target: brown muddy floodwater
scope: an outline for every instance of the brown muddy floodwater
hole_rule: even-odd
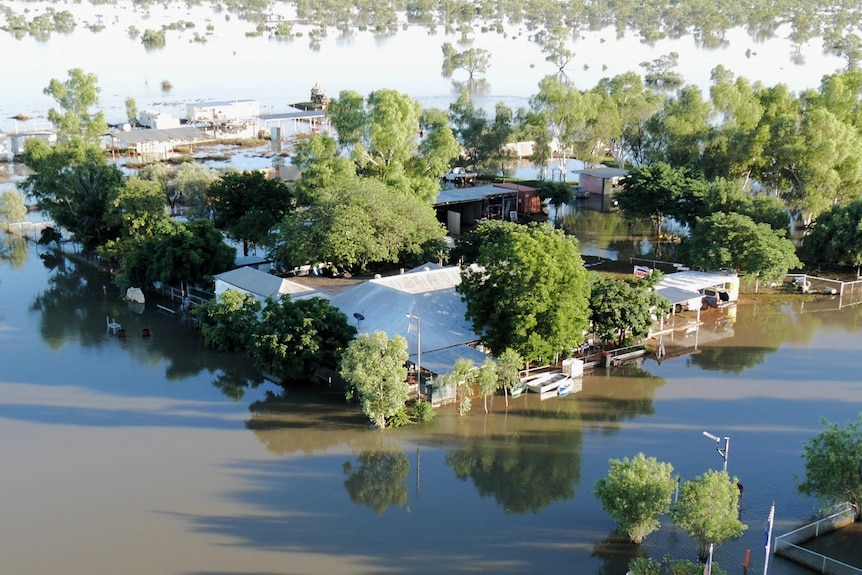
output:
[[[821,430],[820,417],[842,423],[856,418],[862,407],[858,357],[862,344],[861,306],[838,309],[833,299],[781,304],[744,303],[728,314],[706,316],[702,331],[667,342],[665,359],[588,375],[579,393],[543,401],[533,394],[512,400],[507,411],[502,397],[493,398],[492,412],[485,416],[479,400],[465,418],[446,408],[432,425],[376,433],[344,400],[317,390],[292,390],[280,397],[241,357],[204,351],[196,332],[148,302],[144,310],[131,311],[101,274],[39,256],[32,245],[0,264],[0,572],[5,575],[62,573],[66,575],[189,574],[562,573],[622,575],[634,554],[695,558],[695,545],[668,521],[639,548],[615,540],[613,523],[592,495],[594,482],[608,471],[608,460],[642,453],[671,463],[684,481],[724,463],[702,431],[730,437],[729,472],[744,484],[741,515],[750,528],[741,538],[716,548],[716,560],[731,573],[738,573],[746,550],[752,550],[751,569],[762,571],[765,522],[770,504],[776,504],[776,534],[787,532],[813,516],[817,503],[797,495],[793,476],[801,474],[801,444]],[[805,570],[774,557],[769,566],[772,574],[803,574]],[[123,325],[129,336],[123,340],[106,330],[106,316]]]

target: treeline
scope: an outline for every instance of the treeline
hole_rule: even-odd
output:
[[[574,39],[582,32],[612,28],[618,38],[634,32],[646,42],[692,35],[702,47],[711,48],[727,45],[726,31],[738,27],[743,28],[754,38],[760,41],[774,37],[783,26],[788,28],[787,36],[797,47],[813,38],[823,38],[826,51],[845,58],[851,66],[859,62],[862,46],[858,33],[862,16],[855,3],[838,0],[821,4],[804,0],[763,0],[752,2],[681,2],[670,5],[658,0],[616,2],[612,3],[556,0],[539,0],[534,2],[473,0],[446,0],[439,2],[416,0],[373,0],[350,2],[339,0],[298,0],[279,2],[260,0],[229,0],[210,3],[214,12],[226,11],[254,25],[250,35],[268,34],[276,39],[294,35],[290,21],[285,21],[283,6],[295,12],[296,23],[313,24],[312,39],[325,36],[327,28],[368,30],[389,35],[406,25],[423,25],[434,31],[459,32],[465,37],[477,30],[507,33],[514,27],[524,27],[536,42],[545,43],[547,31]],[[48,38],[51,32],[68,33],[74,30],[75,22],[69,11],[55,12],[51,7],[42,15],[30,16],[27,11],[20,14],[7,5],[0,8],[5,23],[0,28],[19,38],[29,34],[43,40]],[[167,3],[145,0],[133,2],[135,7],[144,10]],[[90,25],[94,33],[104,28],[100,25]],[[174,4],[193,5],[203,2],[193,1]]]

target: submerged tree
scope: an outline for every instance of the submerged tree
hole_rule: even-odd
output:
[[[91,108],[98,106],[100,89],[97,84],[99,78],[94,74],[88,74],[78,67],[68,71],[68,78],[65,82],[55,79],[50,80],[49,86],[44,89],[45,94],[52,97],[59,104],[59,109],[52,108],[48,112],[48,118],[57,129],[59,141],[80,140],[91,143],[97,142],[107,131],[108,126],[103,111],[92,112]]]
[[[708,558],[710,545],[719,545],[729,539],[739,537],[748,527],[739,520],[739,497],[738,480],[729,476],[726,472],[712,470],[683,484],[680,490],[679,499],[671,508],[671,517],[675,524],[689,535],[698,547],[698,557],[703,563]]]
[[[666,299],[659,296],[642,282],[615,278],[594,274],[590,299],[590,316],[594,331],[600,339],[621,345],[629,334],[637,340],[646,336],[654,324],[654,315],[659,316],[669,311],[670,303]],[[653,272],[658,276],[660,272]]]
[[[837,264],[855,267],[858,275],[862,262],[862,200],[857,200],[845,206],[835,206],[819,215],[815,220],[813,228],[803,240],[802,254],[806,262]]]
[[[499,381],[497,369],[494,360],[487,357],[482,366],[477,370],[475,379],[479,394],[483,400],[484,411],[487,415],[489,411],[488,404],[488,397],[494,394],[499,387]]]
[[[214,350],[227,352],[245,350],[248,346],[258,321],[258,314],[260,310],[260,304],[251,294],[232,289],[228,289],[217,297],[204,304],[196,306],[190,311],[201,323],[201,330],[205,346]]]
[[[407,381],[407,342],[402,336],[396,336],[390,339],[385,332],[378,331],[371,334],[361,334],[349,344],[340,361],[340,375],[348,382],[347,400],[358,399],[362,406],[363,411],[380,430],[387,426],[387,420],[404,407],[409,395],[409,387]]]
[[[108,164],[97,147],[77,140],[51,148],[44,140],[32,139],[25,144],[24,163],[33,171],[26,180],[19,184],[19,188],[35,197],[40,207],[47,212],[57,225],[70,231],[75,241],[80,243],[85,251],[91,251],[121,236],[123,224],[117,201],[124,184],[123,173],[116,167]]]
[[[658,529],[660,525],[659,517],[669,511],[676,482],[673,476],[673,465],[660,462],[654,458],[648,458],[642,453],[638,453],[633,459],[611,460],[608,475],[598,480],[595,486],[595,494],[602,504],[603,510],[618,522],[620,531],[626,534],[633,543],[640,544],[644,538]]]
[[[442,69],[443,77],[450,78],[455,70],[462,69],[466,71],[468,75],[468,83],[473,83],[475,75],[486,73],[490,65],[491,54],[489,51],[479,48],[470,48],[461,52],[457,51],[449,42],[443,44],[442,49],[444,59]]]
[[[735,270],[741,275],[761,281],[776,281],[782,278],[789,270],[801,267],[793,243],[787,238],[785,230],[775,230],[767,224],[756,224],[750,217],[739,214],[718,212],[699,220],[690,234],[682,243],[680,256],[690,265],[702,269],[714,269],[729,268]]]
[[[849,422],[843,427],[822,418],[823,432],[805,442],[802,457],[804,461],[805,473],[804,480],[796,486],[801,494],[817,497],[826,504],[849,502],[855,509],[857,522],[862,516],[860,505],[862,498],[862,412],[856,421]]]
[[[0,196],[0,228],[7,232],[10,231],[10,223],[21,222],[27,213],[27,208],[24,196],[19,190],[4,190]]]
[[[278,300],[268,299],[252,335],[249,353],[258,368],[279,378],[283,385],[294,382],[311,380],[319,369],[337,365],[345,349],[355,336],[356,328],[350,324],[346,316],[326,299],[319,297],[295,300],[283,296]]]

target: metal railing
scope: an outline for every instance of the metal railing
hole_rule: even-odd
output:
[[[773,550],[774,554],[795,562],[825,575],[862,575],[862,570],[832,558],[797,545],[851,524],[855,518],[855,509],[848,505],[848,507],[827,517],[775,538]]]

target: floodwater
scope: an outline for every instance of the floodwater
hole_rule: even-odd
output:
[[[752,569],[762,569],[765,521],[771,504],[776,504],[775,534],[787,532],[811,517],[817,504],[796,494],[794,477],[801,474],[801,444],[821,430],[820,417],[840,423],[855,419],[862,406],[857,356],[862,344],[862,306],[837,309],[835,299],[771,303],[744,301],[733,313],[709,318],[702,334],[677,340],[676,357],[587,375],[579,393],[543,401],[533,394],[510,400],[495,396],[487,416],[478,398],[467,417],[445,408],[432,424],[378,433],[355,408],[324,390],[291,389],[281,396],[240,356],[207,352],[191,327],[157,309],[152,297],[143,310],[128,308],[103,274],[54,259],[20,242],[0,264],[0,494],[0,572],[80,575],[244,573],[269,574],[467,573],[537,573],[622,574],[633,554],[695,558],[694,544],[668,521],[638,549],[613,538],[614,524],[591,493],[596,480],[608,472],[608,460],[642,453],[671,463],[684,481],[724,463],[702,431],[730,438],[729,469],[745,486],[740,515],[749,528],[743,537],[716,548],[716,560],[733,574],[749,549]],[[770,564],[772,574],[803,574],[802,569],[775,557]],[[128,335],[124,340],[106,330],[106,318],[120,323]]]
[[[53,4],[41,1],[7,0],[3,6],[29,21],[51,8],[72,12],[78,25],[70,34],[52,33],[46,40],[28,36],[18,39],[8,32],[0,32],[0,54],[15,54],[3,62],[4,91],[0,97],[0,131],[47,128],[46,112],[57,104],[43,92],[52,79],[65,80],[69,69],[80,68],[99,77],[100,105],[110,123],[125,123],[125,99],[134,98],[139,110],[153,109],[183,117],[188,102],[252,99],[260,101],[262,113],[286,111],[289,104],[308,100],[311,88],[318,82],[330,97],[345,89],[364,94],[386,88],[406,93],[426,106],[446,109],[457,97],[468,76],[460,70],[450,79],[441,75],[442,45],[448,42],[463,51],[472,46],[492,53],[490,68],[473,91],[477,106],[492,112],[499,101],[515,108],[527,106],[541,79],[557,72],[523,26],[511,26],[502,33],[477,26],[467,37],[405,23],[397,32],[384,34],[356,30],[340,31],[330,28],[323,38],[308,23],[294,22],[292,40],[274,40],[268,34],[252,35],[255,24],[204,5],[168,3],[143,6],[130,2]],[[782,83],[797,91],[818,87],[821,76],[843,68],[844,61],[825,53],[818,38],[796,47],[787,39],[788,27],[778,27],[773,38],[757,41],[740,28],[728,30],[721,49],[702,48],[692,36],[644,43],[633,33],[617,39],[615,30],[584,31],[570,41],[575,57],[565,71],[578,88],[589,89],[601,79],[632,71],[644,73],[639,65],[675,51],[679,56],[678,70],[687,82],[706,90],[710,84],[710,71],[720,64],[734,73],[769,86]],[[170,25],[164,48],[146,49],[128,28],[159,30]],[[295,17],[288,3],[272,3],[273,18],[292,22]],[[11,118],[22,113],[33,119],[19,123]],[[160,87],[165,80],[172,86],[167,92]],[[179,21],[194,25],[176,29]]]

